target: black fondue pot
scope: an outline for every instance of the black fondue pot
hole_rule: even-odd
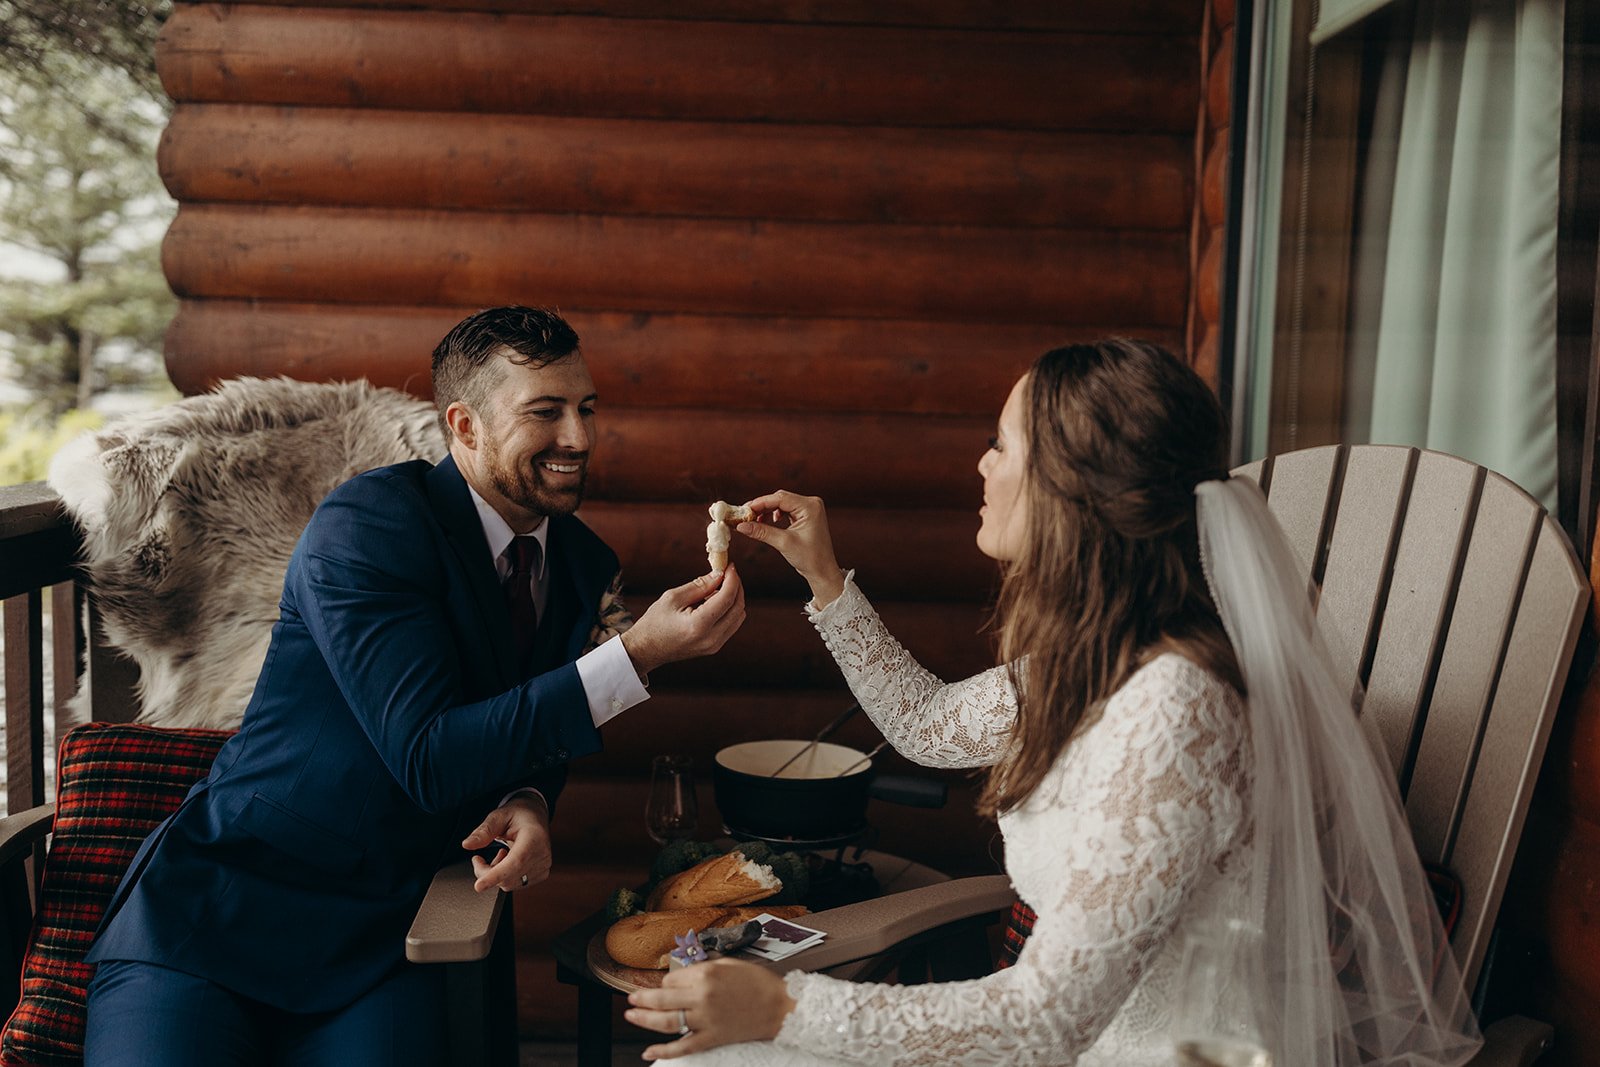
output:
[[[936,781],[900,776],[874,775],[873,761],[865,752],[835,743],[819,742],[773,777],[773,773],[813,742],[803,740],[768,740],[742,743],[724,748],[716,754],[713,781],[716,804],[729,830],[752,836],[810,841],[846,837],[865,828],[868,797],[920,807],[943,807],[947,787]]]

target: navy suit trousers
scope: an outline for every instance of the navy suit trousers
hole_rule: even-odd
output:
[[[446,1061],[443,967],[407,964],[353,1003],[339,1010],[305,1014],[290,1012],[257,1002],[199,977],[145,962],[113,960],[100,964],[90,987],[84,1067],[419,1067],[436,1067]]]

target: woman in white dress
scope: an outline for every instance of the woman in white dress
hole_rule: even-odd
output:
[[[998,817],[1013,886],[1038,917],[1016,965],[979,980],[905,987],[848,982],[796,972],[781,978],[751,963],[725,959],[672,972],[659,990],[632,994],[628,1020],[678,1038],[646,1050],[646,1060],[691,1056],[693,1064],[1087,1064],[1129,1067],[1223,1062],[1179,1055],[1173,1010],[1186,945],[1221,945],[1215,1019],[1181,1023],[1254,1067],[1464,1064],[1478,1037],[1399,809],[1393,777],[1366,739],[1330,674],[1293,561],[1255,486],[1225,476],[1223,415],[1209,389],[1180,361],[1155,346],[1117,340],[1050,351],[1013,387],[979,467],[984,491],[977,545],[1004,569],[998,611],[1001,667],[949,685],[922,669],[887,632],[852,577],[836,563],[822,501],[781,491],[748,502],[759,518],[738,531],[778,549],[812,587],[807,611],[863,708],[901,754],[929,766],[991,768],[980,808]]]

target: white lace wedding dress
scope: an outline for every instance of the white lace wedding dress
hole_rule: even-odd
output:
[[[1251,765],[1246,711],[1235,691],[1185,658],[1169,652],[1142,666],[1077,735],[1027,802],[1000,817],[1009,872],[1019,897],[1037,912],[1036,924],[1016,965],[975,981],[908,986],[860,984],[795,972],[785,979],[796,1004],[775,1042],[733,1045],[673,1061],[693,1065],[967,1065],[1063,1064],[1171,1067],[1175,1059],[1167,1022],[1187,930],[1215,914],[1239,914],[1249,863],[1248,791]],[[910,658],[851,580],[840,598],[821,611],[807,610],[865,711],[900,752],[922,765],[958,768],[988,765],[998,760],[1017,710],[1005,669],[999,667],[959,683],[945,684]]]

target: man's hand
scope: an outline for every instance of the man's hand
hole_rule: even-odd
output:
[[[713,654],[718,651],[739,627],[745,618],[744,592],[737,571],[731,564],[723,574],[711,573],[663,593],[620,638],[635,668],[643,675],[667,663]]]
[[[462,848],[471,851],[487,848],[498,841],[507,847],[490,862],[475,854],[471,859],[476,877],[475,889],[480,892],[493,888],[511,891],[532,886],[546,879],[551,871],[552,855],[548,810],[543,798],[520,793],[492,812],[462,841]]]

